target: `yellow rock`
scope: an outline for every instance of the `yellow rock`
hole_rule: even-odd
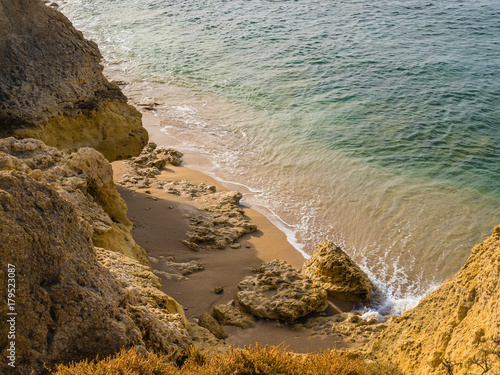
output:
[[[418,306],[399,317],[384,330],[367,349],[379,360],[397,364],[405,374],[431,374],[446,373],[443,361],[452,366],[453,374],[481,374],[480,364],[492,367],[498,372],[500,368],[500,346],[496,346],[497,354],[490,354],[496,348],[493,340],[500,337],[500,225],[493,232],[492,236],[473,248],[467,261],[460,271],[436,290],[420,301]]]

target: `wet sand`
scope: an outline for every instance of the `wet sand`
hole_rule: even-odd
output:
[[[223,250],[203,250],[196,252],[187,248],[181,241],[187,238],[188,220],[184,215],[197,213],[196,201],[192,197],[169,194],[166,190],[155,188],[142,189],[117,187],[127,204],[129,218],[134,224],[134,237],[137,243],[144,248],[152,259],[163,257],[173,257],[176,262],[188,262],[194,260],[205,264],[205,269],[187,276],[187,280],[168,279],[161,272],[168,272],[163,262],[151,263],[162,279],[162,290],[177,300],[184,308],[188,321],[195,321],[201,313],[210,312],[214,305],[225,303],[236,299],[237,285],[245,276],[253,275],[252,269],[259,267],[262,263],[278,259],[286,261],[295,268],[300,269],[305,260],[301,253],[288,242],[285,234],[281,231],[262,214],[251,208],[245,208],[245,213],[258,228],[256,232],[244,235],[238,242],[242,245],[238,250],[228,247]],[[282,326],[276,321],[260,319],[256,327],[248,329],[224,326],[229,335],[225,342],[237,346],[252,345],[256,343],[275,345],[283,344],[291,350],[298,352],[307,352],[336,347],[346,347],[347,343],[340,343],[335,337],[310,337],[309,332]],[[216,186],[217,191],[228,190],[223,184],[197,170],[189,168],[190,163],[201,165],[205,162],[201,156],[195,154],[185,155],[182,166],[167,165],[162,171],[159,180],[180,182],[186,180],[196,184],[203,183]],[[151,113],[144,109],[144,124],[150,135],[150,140],[158,144],[175,148],[175,141],[160,131],[159,127],[150,124],[154,119]],[[332,299],[330,307],[321,315],[332,315],[342,311],[351,311],[352,303]],[[120,181],[124,170],[124,162],[113,162],[115,181]],[[222,287],[224,291],[221,295],[214,292],[215,287]]]

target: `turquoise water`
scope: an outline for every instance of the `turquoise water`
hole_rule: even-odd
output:
[[[500,220],[500,2],[489,0],[469,2],[452,0],[432,1],[263,1],[71,0],[61,8],[86,36],[97,41],[106,59],[123,67],[132,84],[129,90],[133,94],[135,85],[166,104],[157,111],[166,132],[184,139],[184,147],[210,156],[215,164],[211,172],[225,180],[248,186],[245,201],[272,213],[276,221],[293,232],[298,247],[308,254],[320,240],[329,239],[340,244],[367,270],[385,296],[407,308],[421,296],[458,270],[474,245],[489,235]]]

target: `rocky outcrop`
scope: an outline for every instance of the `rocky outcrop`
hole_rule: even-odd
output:
[[[261,266],[257,271],[255,276],[248,276],[239,283],[237,296],[239,304],[246,310],[259,317],[280,320],[286,322],[293,322],[299,318],[315,311],[322,311],[328,307],[326,291],[298,271],[294,269],[284,261],[275,260]]]
[[[188,278],[187,276],[197,272],[203,271],[205,269],[205,265],[202,263],[194,260],[187,262],[176,262],[174,257],[159,256],[158,258],[153,257],[149,257],[151,264],[156,266],[153,272],[163,277],[167,280],[174,280],[178,281],[187,280]],[[163,270],[158,270],[157,268],[161,268]]]
[[[243,328],[250,328],[255,326],[256,322],[255,317],[252,315],[247,313],[236,304],[234,299],[226,304],[217,305],[213,307],[213,316],[219,321],[221,325],[228,325],[237,326]]]
[[[348,301],[357,302],[364,302],[370,300],[373,286],[367,276],[350,258],[341,248],[330,242],[323,242],[317,246],[312,256],[304,264],[302,272],[314,281],[318,283],[325,288],[329,295],[338,298]]]
[[[204,312],[206,313],[201,314],[198,319],[198,325],[209,330],[216,338],[220,339],[224,339],[228,337],[228,335],[225,331],[224,329],[221,325],[213,316],[208,313]]]
[[[185,328],[187,321],[182,307],[172,298],[161,292],[161,279],[152,273],[151,269],[119,253],[96,247],[97,258],[100,263],[105,266],[120,283],[128,295],[128,312],[142,335],[142,340],[147,350],[157,353],[168,353],[174,357],[181,356],[190,344],[191,340]]]
[[[76,150],[81,147],[93,147],[102,153],[110,161],[138,155],[148,140],[147,132],[142,126],[140,113],[129,104],[117,85],[108,82],[102,73],[101,56],[96,44],[83,38],[82,34],[74,28],[65,16],[37,0],[0,0],[0,85],[0,137],[35,138],[42,140],[48,145],[63,149]]]
[[[38,180],[52,184],[62,197],[75,204],[77,212],[92,228],[92,238],[95,245],[122,253],[147,265],[149,264],[145,251],[135,243],[131,235],[132,224],[127,217],[127,207],[114,185],[111,165],[99,152],[89,148],[83,148],[74,153],[70,153],[46,146],[41,141],[33,139],[17,140],[13,138],[0,139],[0,169],[21,171],[34,177]]]
[[[391,361],[397,364],[405,374],[436,374],[440,373],[459,374],[471,373],[476,374],[486,373],[479,367],[488,365],[493,373],[499,373],[500,367],[500,226],[495,228],[491,237],[473,248],[470,257],[460,271],[436,290],[420,301],[418,306],[399,317],[384,330],[370,346],[369,351],[381,361]],[[446,366],[452,366],[451,370],[445,370]]]
[[[379,322],[377,318],[365,316],[362,312],[344,312],[332,316],[318,317],[311,318],[302,323],[297,323],[291,327],[295,330],[303,330],[309,332],[311,337],[333,337],[339,339],[340,341],[356,345],[356,346],[365,344],[371,341],[376,334],[387,328],[389,322]],[[393,320],[390,317],[388,321]]]
[[[233,191],[224,191],[222,192],[211,192],[203,195],[198,199],[197,204],[204,212],[200,214],[187,216],[190,222],[189,229],[186,234],[187,238],[183,243],[189,248],[196,251],[205,248],[210,250],[223,249],[228,245],[233,248],[238,248],[242,246],[236,241],[245,234],[254,232],[258,227],[254,224],[250,223],[249,219],[245,216],[243,208],[238,205],[242,197],[241,193]]]
[[[0,357],[0,372],[19,374],[42,373],[45,366],[99,356],[103,357],[116,352],[123,347],[138,346],[176,356],[180,355],[191,341],[183,327],[183,319],[179,307],[157,289],[158,281],[147,268],[132,260],[127,261],[119,254],[98,249],[99,257],[109,259],[102,262],[108,265],[109,270],[98,262],[91,237],[92,228],[81,218],[74,204],[61,197],[54,187],[45,182],[37,181],[22,171],[0,171],[0,239],[1,285],[12,286],[8,296],[6,287],[0,289],[0,316],[7,317],[7,313],[13,313],[13,324],[0,324],[0,351],[5,354],[10,347],[15,347],[15,358]],[[10,305],[4,302],[9,298],[13,301]],[[15,368],[8,365],[13,359]],[[8,331],[15,334],[8,339]]]
[[[193,184],[188,181],[176,182],[168,182],[156,177],[161,174],[161,170],[168,162],[178,164],[182,155],[171,149],[160,147],[151,142],[144,149],[139,156],[123,163],[127,169],[119,183],[127,187],[141,189],[152,188],[165,189],[171,194],[190,197],[195,200],[195,206],[201,210],[198,214],[187,215],[189,222],[189,229],[186,234],[187,239],[182,242],[190,249],[196,251],[201,249],[220,250],[229,246],[234,249],[242,247],[237,241],[242,235],[253,232],[257,229],[256,225],[251,223],[245,215],[244,209],[240,205],[242,194],[235,191],[216,192],[215,186],[202,183],[198,185]]]

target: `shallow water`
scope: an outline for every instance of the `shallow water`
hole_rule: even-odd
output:
[[[245,186],[245,202],[261,209],[283,228],[293,232],[296,247],[309,254],[319,241],[332,240],[343,247],[377,281],[379,310],[399,312],[414,305],[419,298],[458,270],[467,257],[472,246],[488,236],[500,220],[500,41],[500,3],[486,0],[471,3],[460,1],[309,1],[191,1],[71,0],[61,8],[87,37],[97,41],[107,61],[132,83],[124,89],[133,98],[164,102],[157,109],[158,126],[183,142],[179,148],[200,152],[214,161],[208,173]]]

